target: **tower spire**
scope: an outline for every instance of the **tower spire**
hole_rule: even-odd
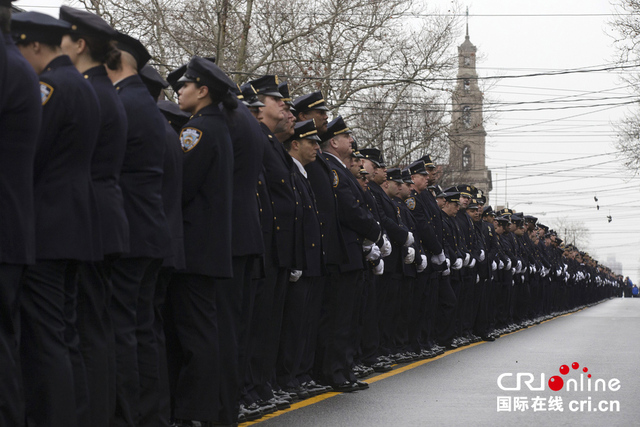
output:
[[[466,10],[466,39],[469,39],[469,24],[468,26],[469,20],[469,9],[467,5]]]

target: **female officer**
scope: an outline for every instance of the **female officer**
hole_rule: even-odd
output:
[[[183,212],[186,270],[173,276],[168,292],[169,311],[167,321],[174,330],[177,346],[169,347],[169,357],[174,387],[174,416],[177,425],[191,425],[191,421],[219,422],[219,388],[224,370],[219,361],[220,347],[218,329],[229,327],[218,320],[218,310],[225,310],[216,304],[217,282],[221,279],[231,278],[233,274],[232,263],[231,218],[233,167],[233,149],[229,132],[219,105],[228,110],[237,108],[236,96],[230,91],[237,86],[215,64],[203,58],[194,57],[189,63],[184,74],[180,79],[183,84],[179,91],[179,104],[181,109],[192,114],[191,120],[181,129],[180,138],[184,153],[183,164]]]
[[[98,96],[100,115],[98,141],[91,160],[91,175],[97,206],[97,226],[93,226],[102,244],[102,250],[95,254],[95,262],[82,263],[78,268],[77,285],[77,320],[68,332],[78,336],[86,373],[86,385],[88,393],[89,417],[82,423],[94,426],[107,426],[109,422],[109,386],[111,382],[108,363],[115,363],[114,347],[111,343],[113,336],[108,305],[111,284],[110,263],[113,258],[129,251],[129,230],[119,178],[127,143],[127,117],[121,102],[103,64],[119,60],[120,54],[112,41],[117,33],[103,19],[89,12],[62,6],[60,10],[60,19],[70,24],[69,32],[62,39],[61,48],[84,78],[90,82]],[[82,365],[72,358],[76,388],[82,387]],[[87,393],[76,393],[76,399],[87,398]]]

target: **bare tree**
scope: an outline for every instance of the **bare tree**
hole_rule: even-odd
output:
[[[449,119],[447,95],[453,83],[455,57],[452,50],[459,28],[454,9],[450,15],[435,13],[420,0],[290,0],[286,2],[267,0],[258,2],[251,0],[201,0],[189,2],[182,0],[79,0],[89,9],[101,15],[118,29],[138,37],[148,47],[162,74],[188,61],[192,55],[216,56],[218,65],[240,83],[264,74],[276,74],[289,82],[294,96],[321,89],[335,115],[341,114],[358,133],[364,146],[376,146],[385,149],[392,164],[406,163],[415,155],[422,155],[429,150],[439,158],[446,157],[446,131]]]
[[[615,43],[621,64],[636,63],[640,60],[640,0],[617,0],[614,4],[618,13],[610,23],[615,33]],[[626,166],[636,173],[640,172],[640,108],[633,107],[622,120],[616,123],[617,135],[617,147]],[[636,73],[625,74],[624,80],[638,92],[638,83],[640,83],[640,75]]]
[[[552,221],[552,227],[565,242],[572,244],[584,250],[590,242],[591,235],[589,230],[583,221],[573,219],[569,217],[560,217]]]

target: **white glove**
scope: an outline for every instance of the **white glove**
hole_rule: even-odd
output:
[[[522,270],[522,263],[519,259],[517,262],[516,271],[518,273],[520,273]]]
[[[475,282],[476,284],[479,283],[480,279],[479,275],[476,276],[476,281]]]
[[[405,247],[411,246],[414,242],[414,237],[412,232],[408,232],[408,234],[406,242],[404,244]]]
[[[536,269],[535,265],[532,265],[532,272],[533,274],[537,273],[537,269]]]
[[[501,259],[499,262],[499,266],[498,266],[501,270],[504,269],[505,269],[505,265],[503,261]]]
[[[382,275],[384,271],[384,262],[381,258],[381,260],[379,260],[379,264],[374,267],[373,272],[374,275]]]
[[[374,244],[375,243],[369,240],[370,239],[365,239],[363,243],[363,252],[367,252],[370,251]]]
[[[447,258],[445,259],[447,268],[450,268],[451,264],[449,259]]]
[[[469,268],[473,268],[476,264],[476,259],[474,258],[472,258],[470,264],[469,263]]]
[[[511,268],[512,275],[514,275],[516,273],[516,269],[515,268]]]
[[[561,269],[557,269],[559,270],[556,270],[556,276],[558,276],[558,277],[562,274],[562,270]]]
[[[498,267],[495,261],[496,260],[492,261],[491,267],[492,271],[496,271]],[[502,261],[499,262],[502,264]]]
[[[406,264],[410,264],[414,262],[415,258],[415,249],[411,247],[409,247],[408,250],[408,252],[404,259],[404,263]]]
[[[509,258],[506,265],[506,269],[511,269],[512,267],[512,263],[510,258]]]
[[[455,262],[452,267],[454,270],[458,270],[462,268],[463,264],[463,260],[461,258],[457,258]]]
[[[381,256],[381,252],[377,245],[375,244],[374,244],[370,252],[366,255],[365,259],[368,261],[373,261],[378,260]]]
[[[471,259],[471,257],[469,253],[466,253],[465,256],[463,264],[464,266],[468,266]]]
[[[481,252],[478,258],[479,261],[482,262],[485,260],[485,251],[483,250],[481,250]]]
[[[302,275],[302,271],[300,270],[291,270],[290,275],[289,281],[292,282],[297,282],[301,276]]]
[[[392,250],[391,244],[388,239],[386,235],[383,235],[383,244],[381,248],[380,249],[380,257],[384,258],[390,254],[391,254]]]
[[[449,276],[451,271],[450,268],[448,268],[442,272],[442,276]]]
[[[427,266],[427,259],[426,255],[422,254],[421,255],[421,261],[420,265],[417,266],[417,272],[419,273],[425,270]]]
[[[445,262],[446,258],[444,254],[444,252],[443,250],[440,254],[431,256],[431,262],[434,264],[438,265],[442,265],[443,262]]]

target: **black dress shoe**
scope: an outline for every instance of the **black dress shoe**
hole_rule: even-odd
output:
[[[375,372],[388,372],[392,370],[392,368],[390,364],[383,362],[378,362],[370,366]]]
[[[341,384],[333,386],[333,390],[339,392],[352,392],[356,391],[360,389],[357,383],[355,382],[346,381]]]
[[[308,398],[311,397],[310,393],[302,387],[298,386],[299,387],[293,387],[283,390],[291,396],[299,400],[303,400]]]
[[[358,390],[364,390],[369,388],[369,384],[365,382],[359,380],[354,383],[357,387]]]
[[[485,341],[490,341],[488,342],[495,341],[495,338],[493,336],[489,335],[486,335],[481,338]]]

